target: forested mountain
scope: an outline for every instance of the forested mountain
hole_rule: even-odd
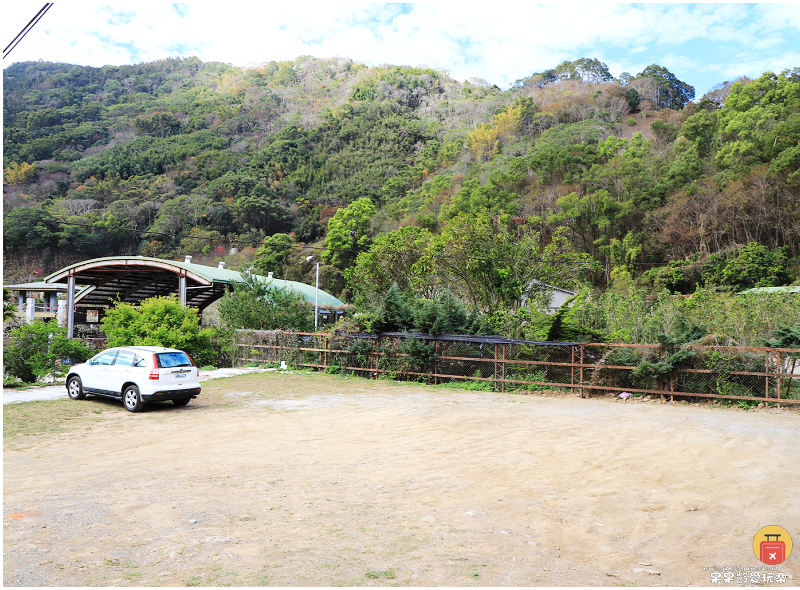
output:
[[[583,272],[551,274],[552,281],[568,287],[579,277],[602,287],[624,278],[651,288],[687,292],[703,281],[735,287],[787,284],[797,279],[800,254],[800,68],[724,84],[695,102],[694,89],[655,63],[636,75],[622,73],[615,79],[601,61],[583,58],[528,76],[504,91],[477,78],[461,83],[430,67],[367,66],[345,59],[304,57],[245,69],[191,58],[97,68],[45,62],[16,63],[4,69],[4,279],[24,281],[85,258],[124,254],[175,257],[192,254],[197,262],[226,261],[301,280],[311,275],[304,257],[315,246],[326,263],[321,286],[350,299],[359,295],[353,281],[372,281],[365,253],[371,248],[420,250],[415,258],[397,262],[396,268],[437,263],[422,250],[435,242],[439,253],[454,251],[463,216],[505,226],[518,244],[534,236],[540,251],[582,263]],[[417,280],[417,293],[424,294],[424,280]],[[470,256],[468,247],[451,256]]]

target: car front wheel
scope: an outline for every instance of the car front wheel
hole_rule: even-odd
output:
[[[80,378],[76,376],[69,379],[67,386],[68,395],[71,399],[76,400],[81,400],[85,398],[85,394],[82,388],[82,383]]]
[[[130,385],[123,390],[123,402],[126,409],[131,412],[138,412],[142,410],[144,406],[144,402],[141,399],[138,388],[134,385]]]

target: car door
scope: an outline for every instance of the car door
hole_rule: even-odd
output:
[[[135,374],[136,369],[133,366],[135,355],[133,351],[124,349],[120,349],[112,366],[109,367],[106,388],[110,395],[121,396],[122,388],[125,382],[136,381]]]
[[[118,353],[118,349],[113,349],[104,352],[94,357],[87,362],[84,369],[80,374],[84,390],[88,393],[105,394],[107,389],[107,383],[109,371]]]

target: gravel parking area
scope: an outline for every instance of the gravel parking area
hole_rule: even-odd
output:
[[[756,532],[765,525],[778,524],[800,539],[800,471],[800,415],[796,409],[743,411],[702,406],[466,391],[313,374],[269,372],[206,381],[202,396],[184,408],[155,404],[140,414],[129,414],[118,403],[97,399],[40,402],[20,405],[66,417],[58,429],[10,435],[24,407],[5,406],[3,582],[7,586],[255,586],[600,586],[711,585],[709,568],[721,566],[759,567],[751,545]],[[786,582],[759,585],[795,587],[800,579],[800,549],[778,568]]]

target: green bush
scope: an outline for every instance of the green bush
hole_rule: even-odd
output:
[[[80,340],[66,338],[66,328],[57,326],[56,322],[35,321],[11,331],[10,341],[4,349],[3,356],[5,372],[27,383],[35,382],[40,378],[59,371],[57,360],[70,358],[72,362],[83,362],[95,352]]]
[[[234,292],[228,293],[220,300],[218,308],[220,316],[227,327],[233,329],[253,329],[257,330],[294,329],[301,331],[311,331],[314,325],[314,311],[303,295],[290,289],[271,287],[271,281],[263,281],[248,273],[242,275],[243,282],[234,284]]]
[[[433,344],[429,345],[415,338],[406,338],[402,343],[401,348],[404,353],[408,355],[407,359],[407,363],[411,371],[416,372],[427,372],[435,364],[438,357],[435,353]]]
[[[119,302],[108,310],[103,322],[103,329],[107,337],[108,347],[136,345],[141,346],[161,346],[179,349],[188,353],[198,366],[217,363],[218,347],[214,342],[218,332],[214,327],[200,330],[198,309],[190,307],[183,307],[175,296],[169,297],[155,297],[142,301],[138,309],[129,303]]]
[[[372,353],[376,351],[371,340],[366,340],[358,339],[351,344],[348,349],[352,354],[353,364],[363,367],[371,367],[372,363]]]

